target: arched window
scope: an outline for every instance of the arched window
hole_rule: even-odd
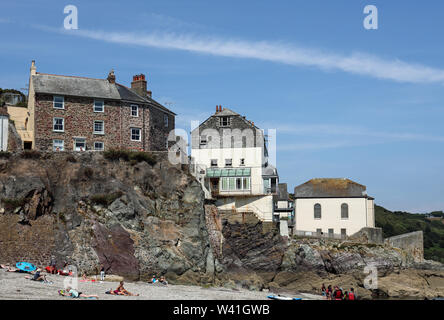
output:
[[[349,217],[349,211],[348,204],[344,203],[341,206],[341,219],[348,219]]]
[[[318,203],[317,202],[314,206],[314,218],[317,219],[321,219],[321,205]]]

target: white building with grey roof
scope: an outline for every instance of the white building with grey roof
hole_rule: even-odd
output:
[[[239,114],[227,108],[216,106],[216,112],[191,132],[191,138],[192,144],[191,155],[195,170],[195,174],[202,184],[207,199],[216,199],[219,210],[230,210],[240,212],[254,212],[262,221],[273,221],[273,195],[277,193],[278,175],[276,168],[269,163],[267,146],[263,131]]]
[[[316,234],[350,236],[366,227],[375,228],[374,198],[367,195],[366,186],[360,184],[345,178],[321,178],[317,179],[312,179],[294,188],[294,195],[295,223],[294,230],[316,233]]]

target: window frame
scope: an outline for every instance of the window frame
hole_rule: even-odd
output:
[[[65,109],[64,100],[64,96],[56,95],[54,95],[53,98],[53,108],[56,109],[63,110]],[[62,107],[60,108],[55,106],[56,104],[57,103],[62,103]],[[56,102],[55,99],[58,98],[62,98],[62,102]]]
[[[220,119],[219,123],[220,127],[230,127],[231,123],[231,117],[229,116],[221,116]],[[223,119],[226,119],[227,121],[225,125]]]
[[[93,146],[93,150],[96,151],[104,151],[104,142],[100,141],[94,141]],[[96,143],[98,143],[102,144],[102,148],[101,149],[97,149],[96,147]]]
[[[142,140],[142,132],[141,128],[133,127],[131,127],[130,130],[130,137],[131,141],[141,142]],[[138,140],[134,139],[133,138],[133,130],[138,130],[139,134],[138,132],[139,139]]]
[[[314,219],[317,220],[321,220],[322,218],[322,205],[319,203],[315,203],[313,207],[314,211]],[[317,207],[319,212],[319,217],[317,217]]]
[[[131,116],[134,117],[139,117],[139,105],[133,104],[130,105],[131,109]],[[136,115],[133,114],[133,107],[136,107]]]
[[[105,134],[104,121],[102,120],[94,120],[93,125],[93,134],[99,135],[103,135]],[[102,131],[96,131],[96,123],[102,123]]]
[[[218,159],[210,159],[210,167],[218,167]]]
[[[166,129],[169,125],[169,118],[167,114],[165,112],[164,117],[164,127],[166,127]]]
[[[346,203],[342,203],[341,206],[341,220],[348,220],[349,218],[349,205]],[[344,214],[344,208],[346,208],[346,217]]]
[[[64,118],[62,117],[53,117],[53,132],[65,132],[65,127]],[[55,129],[56,121],[56,119],[60,119],[62,120],[62,124],[61,124],[63,128],[63,129],[59,130],[61,129]]]
[[[232,167],[233,165],[232,158],[228,158],[230,159],[225,159],[225,167]]]
[[[53,152],[58,152],[66,150],[64,148],[64,140],[62,139],[53,139]],[[61,149],[57,150],[56,149],[56,145],[55,143],[56,141],[61,142]]]
[[[104,107],[105,105],[104,100],[96,99],[94,99],[93,108],[93,112],[100,113],[104,113]],[[96,102],[100,102],[102,103],[102,107],[101,111],[96,110]]]

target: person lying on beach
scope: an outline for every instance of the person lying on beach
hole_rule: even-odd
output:
[[[159,282],[161,284],[167,286],[168,284],[168,283],[163,275],[162,277],[161,275]]]
[[[6,272],[12,272],[27,273],[31,273],[28,271],[24,271],[20,269],[8,266],[5,266],[5,269],[7,269]]]
[[[59,294],[63,296],[69,296],[73,298],[94,298],[98,299],[99,297],[96,295],[87,295],[74,289],[70,287],[68,287],[64,290],[59,290]]]
[[[121,281],[117,289],[115,290],[110,290],[105,293],[109,294],[116,295],[135,296],[139,296],[139,294],[135,294],[131,293],[124,288],[124,283],[125,282]]]
[[[41,275],[41,271],[42,271],[40,268],[38,268],[31,278],[31,276],[25,276],[25,279],[29,279],[35,281],[41,281],[48,282],[45,276],[46,275]],[[31,273],[32,275],[32,272]]]

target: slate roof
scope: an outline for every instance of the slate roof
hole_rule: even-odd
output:
[[[348,179],[344,178],[319,178],[315,179],[312,179],[303,184],[302,184],[294,188],[295,198],[317,198],[340,197],[368,197],[366,193],[366,186],[357,183]]]
[[[106,79],[98,79],[82,77],[47,74],[42,73],[38,73],[32,76],[33,83],[35,92],[42,93],[71,96],[88,97],[112,100],[121,100],[148,104],[163,110],[164,111],[175,115],[176,114],[156,101],[148,97],[143,97],[134,92],[129,88],[123,85],[116,83],[111,83]]]
[[[262,168],[262,175],[265,176],[278,176],[277,169],[273,165],[269,164],[267,166]]]

